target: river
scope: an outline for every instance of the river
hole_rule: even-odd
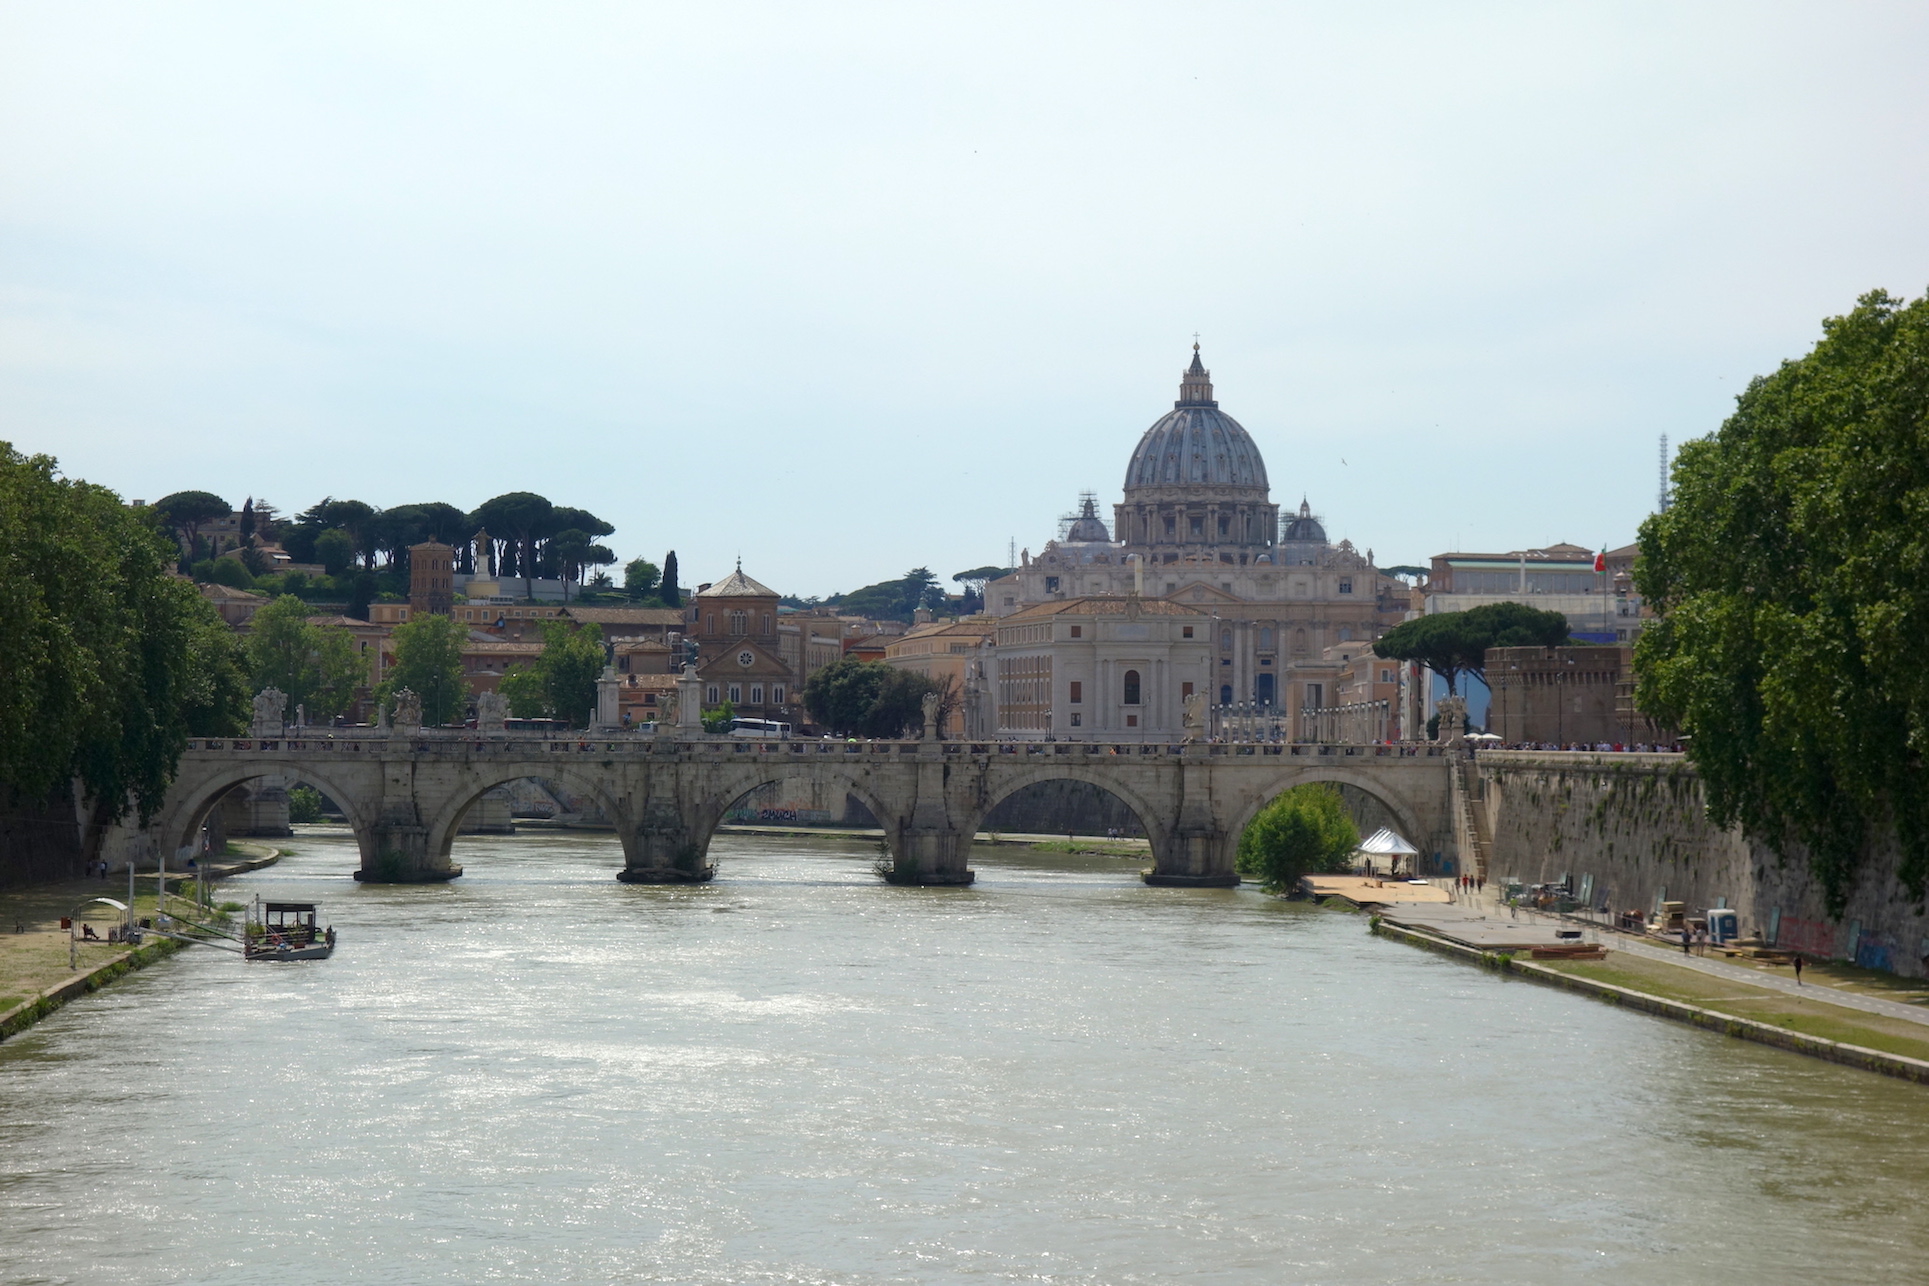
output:
[[[619,885],[620,850],[610,835],[549,832],[462,841],[465,877],[445,887],[360,887],[347,835],[315,830],[279,865],[225,885],[226,896],[318,899],[342,938],[330,962],[259,966],[197,947],[76,1003],[0,1048],[0,1280],[11,1282],[1063,1283],[1929,1281],[1929,1090],[1619,1011],[1369,936],[1362,918],[1286,904],[1250,892],[1148,889],[1128,862],[979,849],[972,890],[891,888],[872,875],[873,847],[855,843],[722,837],[715,884],[682,888]]]

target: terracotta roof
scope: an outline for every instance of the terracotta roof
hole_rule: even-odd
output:
[[[778,597],[777,592],[763,585],[743,573],[739,567],[721,581],[698,592],[697,597]]]
[[[198,583],[197,588],[204,598],[216,602],[251,602],[264,604],[268,601],[265,596],[251,592],[227,586],[210,583]]]
[[[581,623],[648,625],[678,625],[684,620],[684,613],[680,609],[662,608],[576,606],[572,605],[563,609],[561,614]]]
[[[896,636],[895,640],[900,642],[927,637],[946,635],[964,635],[976,637],[985,637],[995,632],[998,622],[997,618],[981,616],[965,619],[940,621],[916,625],[904,635]]]
[[[1001,619],[1003,623],[1025,618],[1071,614],[1101,616],[1124,616],[1128,614],[1128,605],[1136,601],[1139,616],[1204,616],[1208,614],[1197,608],[1163,599],[1147,598],[1134,599],[1128,596],[1089,596],[1031,605]]]

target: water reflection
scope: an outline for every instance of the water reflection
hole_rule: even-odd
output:
[[[1287,906],[1250,892],[1148,890],[1130,862],[985,852],[971,890],[897,889],[874,879],[871,846],[724,839],[716,884],[681,888],[620,885],[613,838],[552,833],[462,842],[463,880],[430,888],[359,887],[346,837],[303,836],[297,856],[234,887],[320,901],[343,937],[335,959],[316,966],[250,966],[216,955],[185,955],[73,1007],[0,1049],[0,1271],[5,1280],[257,1282],[291,1275],[349,1281],[1054,1282],[1539,1282],[1635,1272],[1646,1282],[1705,1282],[1717,1273],[1812,1281],[1902,1280],[1929,1259],[1929,1100],[1919,1088],[1667,1025],[1369,938],[1357,918]]]

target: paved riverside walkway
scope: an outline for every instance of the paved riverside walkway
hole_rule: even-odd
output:
[[[1597,941],[1614,950],[1690,969],[1730,982],[1929,1026],[1929,1007],[1867,995],[1816,982],[1797,984],[1792,975],[1786,976],[1688,953],[1646,940],[1580,917],[1560,916],[1520,908],[1519,923],[1583,929],[1587,941]],[[1489,917],[1503,923],[1513,921],[1506,906],[1492,889],[1469,900],[1464,894],[1456,905],[1473,915]]]

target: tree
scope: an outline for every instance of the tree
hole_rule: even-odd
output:
[[[734,705],[727,700],[717,706],[704,709],[701,716],[701,721],[704,732],[712,734],[725,734],[730,732],[736,717]]]
[[[838,606],[852,613],[879,619],[910,621],[917,607],[927,607],[935,612],[943,609],[946,602],[942,589],[927,567],[912,568],[901,578],[862,587],[842,596]]]
[[[1235,864],[1240,874],[1256,877],[1267,892],[1291,891],[1305,874],[1341,872],[1350,869],[1352,857],[1360,842],[1358,830],[1337,787],[1327,783],[1309,783],[1289,789],[1266,806],[1241,833]]]
[[[549,543],[550,554],[564,583],[565,600],[571,580],[580,579],[583,569],[588,566],[605,566],[615,561],[615,554],[604,546],[595,543],[588,532],[573,528],[556,534]]]
[[[1457,678],[1463,671],[1484,679],[1485,655],[1488,648],[1524,646],[1557,647],[1570,637],[1566,619],[1561,613],[1544,611],[1520,603],[1502,602],[1463,611],[1423,616],[1396,626],[1374,644],[1374,653],[1383,658],[1420,662],[1445,678],[1450,692],[1457,692]]]
[[[840,735],[893,739],[923,726],[922,699],[929,692],[942,692],[941,686],[929,677],[878,662],[865,662],[847,658],[818,669],[804,685],[804,703],[813,720]]]
[[[65,808],[72,818],[72,784],[78,782],[89,814],[103,824],[133,808],[143,825],[159,810],[188,736],[234,732],[238,698],[232,636],[192,585],[168,574],[179,552],[155,522],[160,510],[133,510],[107,489],[59,476],[52,457],[22,455],[0,442],[0,657],[0,808]]]
[[[449,616],[429,614],[397,626],[394,631],[395,661],[377,694],[384,704],[403,688],[413,691],[421,700],[424,725],[441,726],[460,720],[468,692],[461,653],[467,632]]]
[[[644,601],[651,597],[659,582],[660,574],[657,566],[644,558],[636,558],[624,565],[624,587],[626,596],[633,601]]]
[[[485,501],[469,518],[477,527],[488,530],[494,539],[500,539],[518,551],[517,574],[524,577],[534,577],[536,573],[536,545],[538,538],[546,533],[554,508],[547,498],[531,492],[510,492]]]
[[[1636,646],[1637,702],[1644,712],[1686,734],[1714,822],[1735,825],[1786,858],[1805,859],[1822,885],[1831,912],[1840,915],[1870,851],[1898,848],[1900,881],[1918,901],[1929,891],[1929,780],[1923,756],[1924,728],[1929,728],[1929,670],[1922,665],[1921,643],[1929,634],[1929,296],[1909,303],[1879,291],[1863,296],[1852,313],[1825,321],[1823,338],[1809,354],[1751,382],[1716,435],[1685,444],[1673,465],[1673,503],[1641,526],[1635,585],[1661,617],[1644,631]]]
[[[954,574],[952,578],[954,582],[981,593],[985,584],[992,580],[1000,578],[1010,573],[1010,569],[993,565],[987,565]]]
[[[682,604],[678,578],[678,564],[675,550],[669,550],[665,557],[658,596],[665,606],[672,609],[680,609]]]
[[[244,500],[238,526],[243,548],[252,550],[256,543],[256,518],[253,499],[251,495]]]
[[[339,626],[317,626],[308,620],[308,605],[292,595],[281,595],[254,615],[245,647],[253,690],[275,687],[287,696],[287,713],[301,706],[311,718],[328,719],[345,711],[367,678],[367,668],[355,639]]]
[[[354,562],[355,550],[352,538],[345,532],[339,529],[327,529],[315,538],[312,545],[312,556],[321,563],[326,573],[331,576],[341,576]]]
[[[508,667],[499,683],[498,691],[508,701],[510,716],[520,719],[546,718],[550,713],[542,668],[538,665],[519,663]]]
[[[190,556],[193,554],[201,525],[214,519],[228,516],[233,512],[232,507],[221,497],[207,491],[182,491],[165,496],[153,506],[155,511],[164,516],[171,526],[182,533]]]
[[[213,561],[206,579],[210,583],[246,590],[252,588],[254,580],[248,569],[240,559],[233,556],[224,556]]]

